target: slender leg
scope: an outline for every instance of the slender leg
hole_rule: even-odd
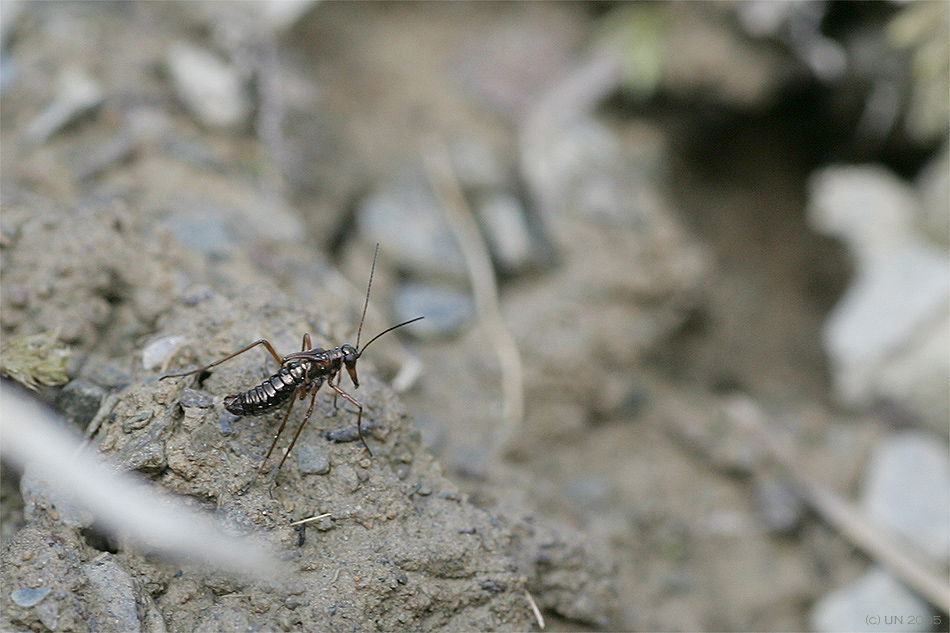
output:
[[[268,451],[258,470],[258,476],[262,473],[266,464],[272,453],[280,436],[282,433],[289,418],[290,413],[300,390],[298,389],[294,391],[286,412],[276,434]]]
[[[341,397],[348,401],[357,407],[358,411],[357,429],[359,437],[364,447],[371,456],[373,455],[371,450],[365,441],[361,428],[361,421],[363,409],[363,405],[343,390],[340,387],[329,382],[329,386]]]
[[[225,357],[206,366],[193,370],[185,372],[166,374],[161,377],[160,380],[173,377],[182,377],[205,371],[223,363],[259,345],[264,345],[269,352],[278,364],[282,364],[282,357],[275,351],[273,347],[267,339],[261,339]]]
[[[278,466],[278,473],[294,446],[302,430],[308,421],[313,411],[317,394],[322,383],[317,383],[313,390],[310,404],[304,417],[299,427]]]
[[[303,428],[310,417],[314,408],[316,395],[323,380],[318,380],[312,389],[312,393],[311,402],[301,423],[290,444],[279,463],[277,471],[279,472],[295,444]],[[290,405],[275,439],[269,451],[264,463],[269,457],[286,422],[289,417],[290,410],[300,388],[294,394]],[[306,351],[312,348],[311,338],[309,332],[303,335],[302,347],[301,352]],[[309,374],[307,384],[309,384]],[[307,394],[305,391],[304,398]]]
[[[272,453],[281,434],[284,429],[297,396],[299,389],[292,394],[291,399],[286,412],[279,428],[267,453],[257,471],[251,481],[246,484],[238,493],[240,496],[246,494],[251,487],[257,480],[263,472],[268,460]]]
[[[338,407],[337,400],[338,395],[337,394],[341,391],[339,387],[341,383],[342,377],[342,371],[337,373],[336,378],[337,379],[335,388],[331,383],[330,386],[334,388],[333,402],[334,412],[334,416]],[[333,377],[332,376],[330,380],[331,382]]]

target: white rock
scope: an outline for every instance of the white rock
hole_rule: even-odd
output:
[[[830,593],[817,602],[811,613],[811,630],[819,632],[838,632],[842,631],[863,632],[899,631],[904,632],[932,630],[931,618],[935,615],[928,604],[907,589],[883,569],[876,567],[859,579]],[[903,623],[897,624],[894,620],[895,616],[903,618]],[[916,621],[908,622],[912,618]]]
[[[938,345],[941,328],[950,317],[950,272],[946,255],[923,244],[909,244],[867,262],[857,273],[851,285],[827,318],[823,331],[824,344],[832,362],[836,394],[843,403],[854,406],[871,403],[876,395],[898,395],[876,393],[883,373],[893,374],[901,365],[912,375],[930,375],[946,389],[950,362],[944,345],[942,355],[935,358],[937,367],[907,367],[906,356],[920,357],[914,347]]]
[[[809,201],[808,222],[816,231],[841,238],[848,243],[860,266],[865,261],[876,258],[908,241],[913,233],[914,213],[918,203],[913,189],[888,170],[878,166],[834,166],[817,171],[809,180]]]
[[[225,63],[209,51],[186,42],[178,41],[171,45],[166,54],[166,62],[178,96],[199,122],[210,128],[221,129],[239,127],[246,122],[251,109],[239,72],[232,66]]]
[[[950,558],[950,466],[945,443],[921,432],[906,432],[887,439],[878,446],[871,460],[862,503],[870,519],[881,526],[900,535],[916,545],[940,564],[946,564]]]
[[[810,180],[809,223],[817,230],[846,240],[856,260],[856,278],[827,318],[822,336],[832,365],[835,396],[846,406],[867,406],[882,398],[894,400],[912,409],[932,428],[945,435],[950,407],[950,356],[947,352],[950,335],[950,253],[938,243],[930,243],[922,232],[921,208],[916,191],[883,167],[832,167],[817,172]]]
[[[182,345],[186,339],[184,336],[169,336],[157,340],[151,343],[143,350],[142,355],[143,368],[147,370],[152,370],[157,369],[163,365],[170,355]]]

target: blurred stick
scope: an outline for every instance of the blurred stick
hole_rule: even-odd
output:
[[[77,452],[78,439],[64,429],[65,425],[48,410],[20,391],[5,384],[1,390],[3,405],[0,409],[1,456],[22,469],[29,467],[31,473],[76,504],[92,512],[97,522],[114,535],[128,535],[137,546],[187,564],[202,561],[220,571],[261,580],[275,580],[281,570],[280,564],[260,544],[224,533],[212,517],[189,508],[172,495],[159,496],[152,488],[129,475],[117,472],[106,463],[86,451]]]
[[[751,431],[756,435],[771,457],[799,486],[806,501],[833,527],[855,546],[888,569],[910,588],[945,613],[950,613],[950,580],[943,578],[920,563],[883,530],[872,525],[854,505],[834,493],[811,477],[802,466],[790,440],[783,436],[778,429],[768,426],[764,415],[752,401],[746,398],[737,398],[725,408],[733,422]]]
[[[520,354],[515,341],[501,315],[498,299],[498,292],[493,266],[485,243],[453,170],[449,153],[444,143],[432,137],[425,144],[423,159],[429,176],[430,182],[446,213],[448,220],[462,251],[469,273],[478,319],[493,345],[500,364],[504,407],[503,437],[498,446],[503,446],[522,429],[524,413],[524,397],[523,372]]]

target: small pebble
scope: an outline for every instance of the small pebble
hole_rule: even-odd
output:
[[[142,360],[143,368],[147,370],[154,370],[162,367],[172,353],[173,353],[185,342],[186,338],[180,335],[164,337],[153,342],[146,346],[142,353]]]
[[[399,267],[417,275],[466,283],[467,275],[463,255],[451,231],[439,202],[434,195],[425,174],[413,172],[396,178],[385,184],[376,192],[358,203],[357,220],[361,234],[366,235],[369,240],[381,242],[381,255]]]
[[[225,256],[234,242],[230,231],[227,227],[224,218],[227,213],[224,209],[193,210],[189,215],[178,214],[165,218],[163,222],[181,242],[211,257],[218,257]]]
[[[85,427],[97,413],[101,402],[106,392],[102,387],[86,379],[78,378],[65,385],[57,396],[56,403],[58,408],[69,422],[78,426]]]
[[[136,140],[129,136],[122,134],[107,142],[98,148],[90,155],[82,157],[83,163],[77,170],[76,178],[80,181],[85,181],[93,179],[101,175],[114,166],[127,161],[133,157],[137,149]]]
[[[302,474],[309,474],[326,475],[330,470],[329,454],[310,444],[303,444],[295,449],[295,453],[298,469]]]
[[[934,436],[918,431],[910,431],[896,434],[883,440],[876,448],[870,461],[862,501],[868,517],[877,524],[905,538],[919,547],[932,558],[935,563],[945,565],[950,547],[950,467],[947,456],[946,444]]]
[[[88,370],[84,368],[83,373],[85,377],[108,390],[114,390],[121,389],[129,385],[131,381],[130,376],[125,372],[116,368],[106,365],[97,365]]]
[[[897,631],[906,632],[931,630],[933,613],[928,604],[881,568],[875,566],[863,576],[832,591],[815,602],[810,615],[810,629],[817,632],[850,631]],[[887,616],[912,615],[917,621],[904,622],[901,627],[884,627],[882,623],[869,622],[869,616],[878,614]]]
[[[802,500],[788,485],[773,478],[769,478],[755,481],[754,498],[761,517],[769,528],[779,534],[792,534],[798,529],[804,516],[806,509]]]
[[[129,433],[135,430],[141,429],[148,425],[154,416],[154,411],[150,409],[138,412],[127,419],[123,422],[123,429],[125,433]]]
[[[51,587],[46,586],[37,588],[24,588],[14,591],[10,596],[16,604],[22,607],[33,607],[46,597],[51,591]]]
[[[243,124],[249,115],[251,107],[239,73],[234,67],[223,62],[208,50],[183,41],[172,43],[167,52],[166,63],[178,96],[199,122],[210,128],[234,128]]]
[[[182,390],[179,400],[181,407],[210,408],[214,405],[214,398],[209,394],[205,392],[188,388]]]
[[[204,284],[198,284],[189,287],[180,295],[180,299],[185,305],[192,306],[196,305],[207,299],[211,298],[215,294],[211,287]]]
[[[507,585],[505,582],[491,579],[487,579],[480,582],[480,587],[483,589],[493,593],[499,593],[503,592],[507,590]]]
[[[359,432],[356,425],[353,425],[329,430],[324,432],[323,436],[328,440],[335,443],[343,443],[359,441]],[[368,435],[375,425],[370,421],[366,421],[362,423],[362,430],[364,436]]]

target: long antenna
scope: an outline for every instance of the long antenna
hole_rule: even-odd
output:
[[[359,343],[361,332],[367,309],[370,293],[377,257],[378,256],[379,242],[377,242],[375,247],[373,260],[365,299],[360,322],[358,328],[358,332],[356,340],[356,349],[359,349]]]
[[[383,335],[393,330],[398,328],[409,324],[424,318],[424,316],[420,316],[409,320],[396,325],[392,326],[381,332],[375,336],[361,349],[357,348],[360,354],[373,342],[379,338]]]

